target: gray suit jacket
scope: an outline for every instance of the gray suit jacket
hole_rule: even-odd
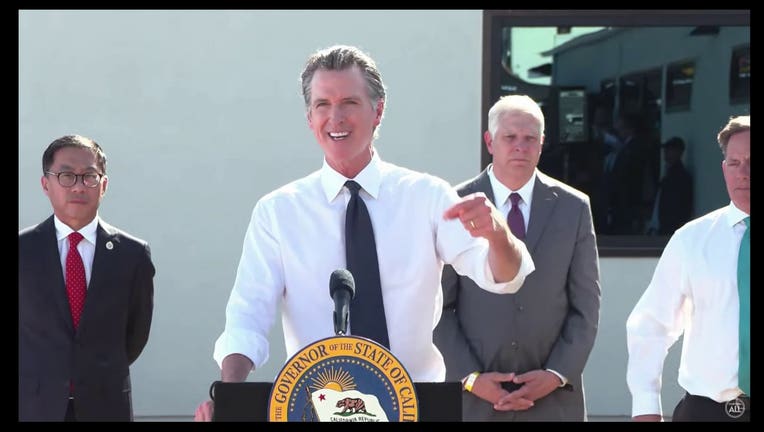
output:
[[[54,220],[52,216],[41,224],[19,231],[19,421],[64,421],[72,381],[74,390],[76,418],[80,421],[132,421],[131,388],[128,366],[136,360],[147,342],[153,313],[153,278],[155,271],[147,243],[101,221],[98,227],[94,262],[79,327],[74,331],[55,232]]]
[[[445,266],[443,277],[444,306],[442,317],[434,332],[434,341],[444,356],[447,369],[446,381],[457,381],[473,371],[489,371],[522,373],[538,369],[553,369],[566,377],[570,383],[539,400],[528,410],[516,412],[495,411],[491,404],[468,393],[463,393],[463,419],[474,421],[528,421],[535,420],[582,421],[586,419],[582,373],[595,339],[599,318],[600,294],[598,256],[589,200],[585,194],[537,171],[525,243],[534,261],[536,270],[527,277],[521,289],[516,294],[498,295],[482,290],[469,278],[456,274],[451,266]],[[494,197],[487,171],[457,187],[460,196],[483,191],[493,203]]]

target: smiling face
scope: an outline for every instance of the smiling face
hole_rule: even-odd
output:
[[[367,84],[361,71],[357,66],[341,70],[331,70],[319,69],[314,73],[310,86],[311,99],[307,115],[308,123],[323,151],[328,164],[334,169],[348,178],[353,178],[370,162],[373,151],[372,145],[374,130],[380,123],[384,109],[384,100],[372,101],[369,96]]]
[[[750,130],[749,129],[731,135],[727,144],[726,151],[726,156],[722,164],[723,173],[728,193],[732,202],[740,209],[749,214],[750,214]]]
[[[88,224],[95,218],[98,208],[107,188],[108,179],[104,175],[96,187],[88,187],[83,184],[82,178],[78,177],[76,183],[70,187],[61,186],[56,175],[52,174],[44,174],[41,179],[41,184],[52,205],[54,213],[60,220],[71,228],[77,230]],[[47,170],[54,173],[69,172],[79,175],[89,173],[102,174],[98,166],[94,152],[89,148],[68,146],[55,151],[53,162]]]
[[[512,190],[517,190],[529,180],[538,164],[542,148],[543,138],[539,121],[531,114],[516,110],[502,113],[498,119],[496,132],[492,137],[489,131],[485,132],[484,137],[488,151],[493,157],[493,170],[499,180]]]

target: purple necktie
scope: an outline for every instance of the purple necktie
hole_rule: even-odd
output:
[[[514,236],[521,240],[525,240],[525,225],[522,213],[519,208],[519,201],[522,199],[518,193],[510,193],[510,199],[512,206],[508,214],[507,220],[510,228]]]

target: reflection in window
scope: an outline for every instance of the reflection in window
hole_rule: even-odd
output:
[[[730,71],[730,103],[748,103],[750,90],[750,46],[746,45],[733,50]]]
[[[695,61],[686,61],[668,65],[666,75],[667,75],[666,84],[666,109],[674,111],[679,110],[689,110],[693,83],[695,74]]]
[[[668,26],[654,25],[639,27],[557,25],[551,18],[548,26],[526,26],[509,23],[493,27],[499,33],[492,39],[502,46],[496,48],[496,69],[490,73],[487,107],[505,94],[527,94],[541,104],[546,120],[545,142],[538,169],[587,193],[591,200],[596,232],[601,235],[642,237],[654,233],[670,235],[651,226],[662,179],[676,162],[666,160],[663,144],[670,138],[677,137],[684,143],[680,158],[692,178],[694,188],[705,192],[685,206],[694,218],[729,202],[720,175],[699,175],[695,174],[719,171],[720,152],[715,142],[716,133],[730,116],[747,114],[750,108],[739,103],[748,103],[750,83],[750,26],[714,26],[715,34],[687,37],[698,25]],[[717,106],[728,97],[733,102],[728,106]],[[490,161],[484,152],[483,166]]]

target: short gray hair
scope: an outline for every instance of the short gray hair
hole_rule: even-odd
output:
[[[512,112],[523,112],[531,115],[538,121],[540,129],[540,136],[543,136],[545,128],[545,122],[543,113],[539,105],[527,95],[507,95],[500,98],[490,109],[488,115],[488,130],[492,138],[494,138],[498,128],[500,118],[502,114]]]

